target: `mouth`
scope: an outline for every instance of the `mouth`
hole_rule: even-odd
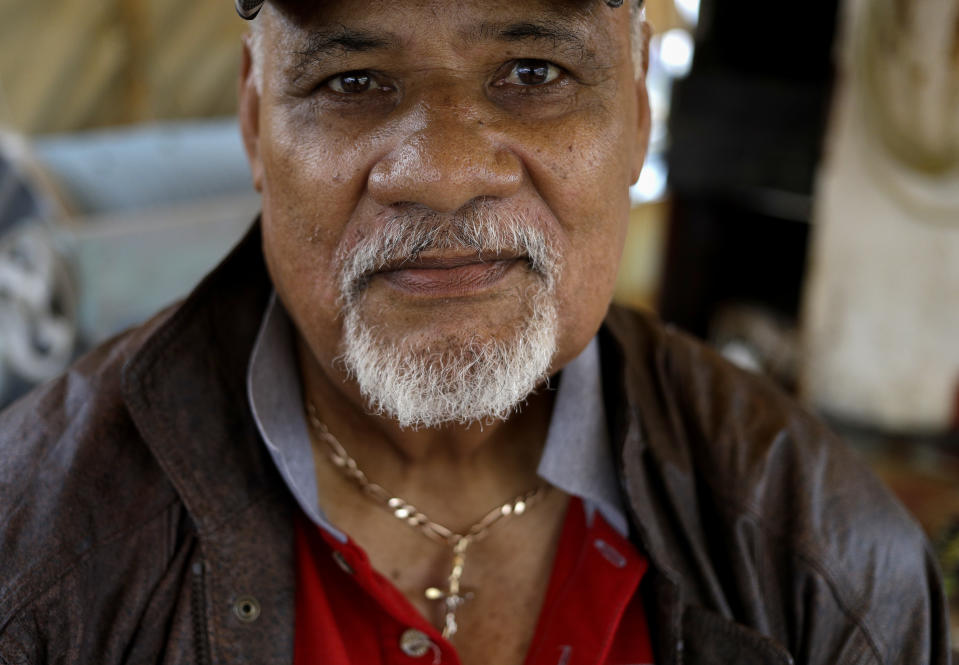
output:
[[[438,298],[446,298],[476,295],[493,287],[503,280],[514,270],[528,267],[529,259],[524,255],[501,253],[478,253],[474,251],[468,254],[445,252],[424,252],[413,259],[389,264],[373,275],[372,279],[381,278],[391,287],[408,295]]]

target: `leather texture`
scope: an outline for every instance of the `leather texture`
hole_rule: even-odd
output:
[[[151,663],[288,665],[292,662],[294,595],[293,515],[296,507],[257,433],[244,392],[247,361],[271,288],[262,258],[258,228],[181,304],[90,353],[62,377],[38,389],[0,415],[0,665]],[[935,562],[918,526],[850,451],[767,381],[734,369],[698,343],[644,315],[613,307],[600,334],[605,400],[634,539],[652,564],[642,586],[658,663],[666,665],[948,664],[947,608]],[[261,610],[255,621],[244,621],[235,603],[253,597]]]

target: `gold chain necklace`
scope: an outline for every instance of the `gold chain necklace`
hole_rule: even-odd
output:
[[[513,515],[521,515],[542,499],[549,487],[546,483],[491,510],[463,533],[458,533],[438,523],[432,521],[423,513],[403,499],[393,496],[382,487],[370,481],[354,460],[318,417],[315,407],[308,402],[307,409],[310,423],[318,435],[329,447],[329,459],[346,477],[358,486],[362,493],[399,519],[429,538],[452,548],[451,571],[447,579],[447,590],[429,586],[423,594],[429,600],[443,602],[444,614],[443,638],[450,639],[457,631],[456,610],[475,595],[473,591],[463,588],[461,584],[467,547],[487,535],[492,526],[504,518]]]

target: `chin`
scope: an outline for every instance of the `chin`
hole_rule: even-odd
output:
[[[395,327],[368,324],[360,306],[348,307],[344,312],[344,333],[341,359],[366,400],[372,412],[395,420],[402,428],[428,428],[454,424],[461,425],[507,419],[548,376],[557,346],[557,320],[555,300],[546,288],[532,295],[525,318],[506,326],[492,326],[488,333],[481,328],[460,323],[446,329],[415,332],[405,335]]]

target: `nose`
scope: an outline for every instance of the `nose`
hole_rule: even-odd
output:
[[[370,195],[381,205],[418,204],[438,212],[454,212],[472,200],[482,197],[508,198],[520,188],[524,169],[517,156],[500,144],[493,132],[486,131],[486,126],[478,119],[454,108],[441,113],[427,114],[420,118],[415,128],[371,169],[368,184]]]

